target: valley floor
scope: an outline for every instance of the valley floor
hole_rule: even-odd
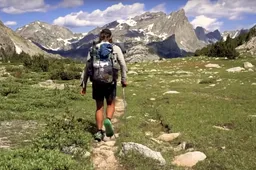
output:
[[[177,170],[186,168],[171,164],[175,156],[192,151],[201,151],[208,157],[204,160],[199,162],[190,169],[203,170],[250,170],[256,168],[255,158],[256,140],[256,71],[255,67],[250,69],[243,69],[239,72],[228,72],[227,69],[235,67],[243,67],[245,62],[249,62],[256,66],[256,58],[229,60],[201,57],[192,57],[194,58],[175,59],[164,61],[135,64],[129,64],[128,81],[129,85],[125,90],[127,106],[124,113],[115,125],[115,130],[119,135],[115,143],[116,151],[115,156],[124,169],[130,170],[137,169],[172,169]],[[93,169],[92,157],[94,143],[92,135],[95,130],[95,122],[94,117],[95,105],[91,97],[91,85],[89,85],[87,95],[82,97],[79,93],[80,89],[78,80],[46,82],[49,78],[48,73],[22,72],[18,77],[14,70],[10,75],[1,75],[5,67],[11,67],[5,64],[0,64],[0,168],[2,169]],[[165,166],[160,166],[158,162],[145,157],[135,152],[131,152],[122,156],[119,154],[124,142],[132,142],[144,145],[153,150],[161,153],[166,162]],[[159,136],[164,133],[180,133],[179,137],[169,142],[162,141]],[[118,97],[122,99],[122,90],[119,84],[118,89]],[[207,68],[206,64],[218,64],[219,68],[213,68],[217,65]],[[186,146],[181,148],[180,143]]]

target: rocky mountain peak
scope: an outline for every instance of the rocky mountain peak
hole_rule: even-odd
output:
[[[196,26],[195,32],[199,40],[200,40],[206,43],[207,44],[215,43],[216,42],[222,39],[222,38],[221,34],[219,30],[215,30],[212,32],[206,30],[205,28],[198,26],[197,28]]]
[[[180,10],[170,13],[169,18],[177,18],[179,20],[184,21],[184,20],[188,21],[188,20],[185,14],[185,10],[184,9],[180,9]]]
[[[41,48],[49,50],[49,49],[54,51],[66,49],[65,50],[71,49],[71,45],[74,41],[78,41],[79,39],[83,38],[83,35],[77,34],[75,34],[67,28],[56,25],[52,25],[41,21],[36,21],[17,29],[16,32],[23,37],[32,41],[36,44],[40,46]]]

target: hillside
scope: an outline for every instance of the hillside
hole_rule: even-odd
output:
[[[256,33],[256,27],[254,26],[248,31],[241,34],[235,38],[232,39],[229,35],[226,39],[226,41],[220,41],[214,44],[211,44],[206,47],[202,48],[201,50],[197,50],[195,53],[196,56],[205,55],[211,57],[226,57],[230,59],[234,59],[238,57],[239,57],[239,55],[238,51],[247,51],[254,55],[255,46],[254,44]]]
[[[32,56],[35,55],[41,54],[45,56],[46,57],[60,58],[60,56],[50,54],[40,49],[40,48],[30,41],[23,38],[19,35],[6,26],[0,21],[0,49],[3,48],[7,54],[11,56],[12,55],[15,53],[20,54],[22,51]]]

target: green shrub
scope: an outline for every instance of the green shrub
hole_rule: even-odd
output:
[[[83,165],[82,164],[73,159],[69,156],[61,153],[59,151],[53,150],[36,149],[28,148],[22,148],[24,149],[12,150],[2,150],[0,153],[0,169],[27,170],[34,170],[38,169],[43,170],[43,169],[60,170],[76,170],[74,169],[81,170],[85,168],[81,166]]]
[[[15,94],[19,92],[19,87],[15,85],[8,83],[10,84],[4,84],[0,85],[0,92],[2,96],[8,96],[10,94]]]
[[[6,71],[11,73],[11,75],[17,78],[21,78],[22,77],[23,69],[21,67],[17,66],[12,66],[8,65],[10,66],[6,66]]]
[[[80,118],[78,119],[71,115],[70,116],[66,115],[60,118],[54,117],[48,117],[47,120],[48,123],[44,131],[34,142],[35,147],[38,148],[50,149],[52,150],[56,149],[61,150],[65,147],[75,145],[84,149],[88,150],[90,145],[90,141],[91,135],[88,131],[86,133],[86,130],[91,129],[91,124]]]
[[[216,79],[205,79],[201,81],[200,80],[199,84],[215,84],[216,83]]]
[[[50,73],[50,79],[55,80],[67,80],[80,79],[81,75],[80,76],[80,72],[68,71],[59,70],[55,70],[51,72]]]

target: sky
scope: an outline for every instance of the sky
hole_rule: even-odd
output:
[[[0,20],[7,26],[15,30],[18,28],[35,21],[40,21],[62,26],[64,26],[77,33],[84,33],[89,31],[98,26],[102,26],[112,21],[119,20],[125,20],[148,11],[153,12],[161,11],[166,13],[167,15],[183,8],[189,20],[194,27],[201,26],[210,31],[218,29],[222,32],[229,30],[235,30],[245,28],[249,28],[256,24],[256,0],[124,0],[120,1],[116,0],[0,0]]]

